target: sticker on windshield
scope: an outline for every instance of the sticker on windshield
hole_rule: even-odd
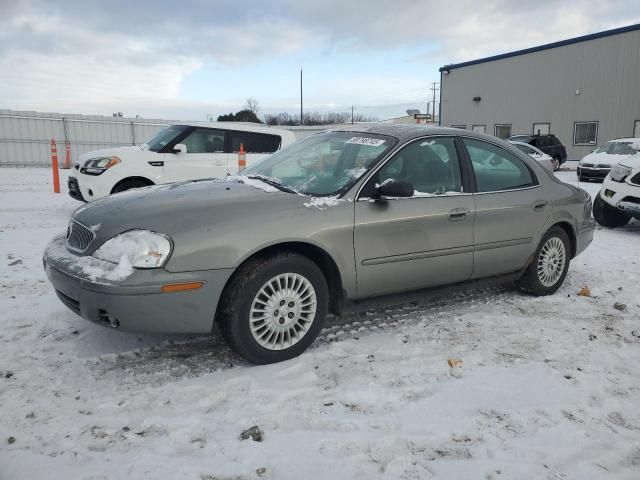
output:
[[[385,140],[381,139],[362,137],[353,137],[346,142],[348,144],[354,144],[374,146],[379,146],[384,144]]]

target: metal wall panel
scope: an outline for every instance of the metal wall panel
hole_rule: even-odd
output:
[[[611,139],[633,136],[634,120],[640,119],[640,30],[615,35],[522,55],[451,69],[449,73],[442,73],[442,126],[486,124],[488,133],[493,135],[495,124],[512,124],[512,133],[532,133],[534,123],[550,123],[550,130],[566,145],[569,160],[579,160],[597,146]],[[574,122],[598,121],[597,145],[573,145]]]
[[[65,160],[65,140],[70,142],[72,163],[80,154],[95,150],[113,147],[140,144],[151,137],[161,129],[174,122],[168,120],[133,118],[121,118],[87,115],[30,112],[6,110],[0,110],[0,166],[43,166],[50,165],[50,142],[53,137],[57,141],[59,163]]]

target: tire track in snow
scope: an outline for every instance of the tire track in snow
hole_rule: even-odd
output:
[[[416,324],[430,316],[433,322],[441,321],[443,316],[461,315],[478,306],[478,303],[494,304],[517,294],[502,286],[468,289],[460,287],[436,293],[410,293],[387,298],[375,299],[352,305],[339,318],[331,315],[327,318],[326,326],[310,348],[317,348],[326,343],[337,342],[349,339],[358,339],[365,335],[383,331],[391,331],[405,324]],[[155,384],[162,384],[248,364],[228,347],[219,335],[208,335],[177,341],[168,341],[154,347],[115,354],[105,355],[89,360],[100,376],[116,376],[116,385],[125,386]]]

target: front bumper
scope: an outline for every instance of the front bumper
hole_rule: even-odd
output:
[[[68,191],[69,196],[79,201],[86,202],[86,201],[82,193],[78,184],[78,181],[76,177],[70,176],[67,183]]]
[[[609,176],[604,182],[600,194],[601,199],[611,206],[624,211],[634,217],[640,219],[640,185],[631,184],[628,179],[623,182],[615,182]],[[635,171],[630,177],[637,173]]]
[[[212,331],[214,318],[220,295],[233,270],[224,269],[174,273],[161,269],[137,269],[127,278],[117,281],[108,280],[108,272],[116,266],[91,257],[81,257],[66,251],[64,235],[53,239],[45,249],[43,261],[47,275],[61,301],[73,312],[85,319],[101,325],[115,327],[124,331],[170,333],[208,333]],[[168,293],[161,293],[161,285],[203,281],[205,286],[197,290]],[[105,271],[105,275],[95,274],[99,271]]]
[[[592,179],[604,179],[608,175],[611,170],[611,167],[602,167],[600,168],[588,167],[577,165],[577,174],[579,178]]]

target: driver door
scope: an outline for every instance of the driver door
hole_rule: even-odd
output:
[[[475,216],[474,197],[464,191],[459,160],[453,137],[432,137],[417,140],[407,145],[386,162],[368,181],[355,204],[354,242],[357,277],[357,296],[360,298],[464,281],[471,277],[473,265],[473,227]],[[415,190],[413,197],[370,200],[374,188],[390,177],[410,182]]]
[[[165,182],[172,182],[208,178],[224,178],[227,173],[227,165],[228,155],[225,151],[225,131],[221,130],[205,128],[196,128],[178,143],[186,145],[187,152],[170,153],[166,155],[164,164]]]

